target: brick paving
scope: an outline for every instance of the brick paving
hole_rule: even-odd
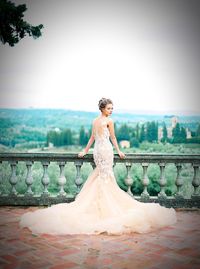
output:
[[[123,235],[109,235],[105,234],[97,235],[74,235],[56,236],[45,234],[38,236],[34,235],[26,228],[20,230],[18,224],[21,215],[29,210],[36,210],[36,207],[12,207],[0,207],[0,268],[5,269],[37,269],[68,269],[66,268],[75,269],[140,269],[144,268],[151,269],[195,269],[200,268],[200,210],[177,210],[178,222],[174,225],[169,226],[147,234],[140,234],[134,233]]]

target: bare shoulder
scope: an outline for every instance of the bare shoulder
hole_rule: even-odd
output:
[[[94,124],[97,120],[98,118],[97,117],[93,119],[92,123]]]
[[[114,124],[113,123],[113,119],[112,118],[108,118],[107,124],[110,125]]]

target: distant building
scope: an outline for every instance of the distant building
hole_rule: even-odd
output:
[[[51,142],[49,142],[48,145],[49,148],[53,148],[54,146],[55,145]]]
[[[173,116],[171,119],[171,126],[167,127],[167,136],[168,138],[172,138],[172,132],[178,122],[178,118],[177,116]],[[159,127],[158,130],[158,140],[161,140],[163,136],[163,127]],[[186,137],[187,139],[192,137],[191,132],[187,127],[186,129]]]
[[[163,137],[163,129],[164,128],[160,127],[158,129],[158,140],[161,140]]]
[[[178,123],[178,118],[179,117],[176,116],[172,117],[171,121],[172,125],[171,124],[172,128],[175,128],[177,123]]]
[[[130,148],[130,142],[127,140],[121,140],[123,141],[119,141],[121,142],[119,143],[121,148]]]
[[[175,129],[175,127],[178,122],[178,118],[177,116],[173,116],[171,119],[171,126],[167,127],[167,136],[168,138],[172,138],[172,131],[174,127]],[[158,130],[158,140],[161,140],[163,137],[163,127],[159,127]]]
[[[188,139],[192,137],[191,135],[191,131],[187,128],[186,129],[186,138]]]
[[[55,129],[54,127],[54,131],[59,132],[61,131],[60,128],[56,127]]]
[[[167,127],[167,136],[168,138],[172,138],[172,131],[174,127],[170,126],[171,127]]]

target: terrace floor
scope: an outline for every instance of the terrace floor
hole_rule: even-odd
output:
[[[5,269],[11,268],[20,269],[30,269],[34,268],[51,269],[65,269],[69,268],[74,269],[132,269],[137,268],[158,269],[185,269],[189,268],[193,269],[200,268],[200,210],[177,210],[178,221],[175,225],[169,226],[147,234],[139,234],[135,233],[123,235],[117,235],[113,236],[104,234],[98,235],[75,235],[55,236],[44,234],[40,236],[33,235],[27,228],[20,230],[18,224],[21,215],[29,210],[34,210],[38,207],[18,207],[5,206],[0,208],[0,268]]]

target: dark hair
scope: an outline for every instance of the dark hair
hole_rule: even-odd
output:
[[[101,110],[102,112],[102,108],[103,110],[106,106],[106,105],[110,104],[114,104],[113,103],[111,99],[104,98],[101,98],[99,101],[98,106],[100,111]]]

